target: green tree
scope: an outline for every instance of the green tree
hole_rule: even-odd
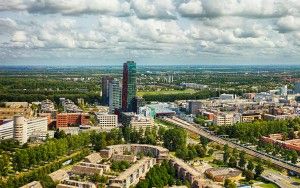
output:
[[[298,157],[298,153],[294,150],[292,151],[291,152],[291,162],[294,164],[298,163],[297,162]]]
[[[245,151],[241,151],[239,155],[239,162],[238,163],[239,167],[243,168],[244,169],[247,162],[245,156]]]
[[[164,147],[165,147],[171,151],[176,151],[178,149],[184,148],[186,145],[187,134],[186,134],[185,130],[178,128],[174,128],[172,129],[168,129],[165,133],[163,138],[164,142]]]
[[[254,165],[252,161],[250,160],[247,165],[247,169],[250,171],[252,171],[254,169]]]
[[[255,173],[257,178],[258,177],[263,173],[264,169],[264,168],[261,163],[258,163],[255,168]]]
[[[0,176],[6,176],[8,174],[9,166],[9,161],[10,163],[9,158],[10,157],[6,154],[1,154],[0,157]]]
[[[245,170],[243,173],[245,177],[246,181],[249,181],[254,179],[254,174],[249,170]]]
[[[233,156],[231,157],[230,158],[228,163],[229,167],[232,167],[233,168],[237,166],[237,161],[235,157]]]

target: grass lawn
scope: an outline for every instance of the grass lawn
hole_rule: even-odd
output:
[[[175,90],[159,91],[139,91],[138,90],[137,95],[142,97],[143,96],[146,94],[149,95],[153,95],[162,94],[160,95],[169,94],[175,94],[190,93],[196,93],[197,91],[193,89],[187,89],[185,90]]]
[[[272,183],[265,183],[257,185],[262,188],[278,188],[278,186]]]
[[[300,183],[300,178],[292,177],[291,177],[294,182]]]

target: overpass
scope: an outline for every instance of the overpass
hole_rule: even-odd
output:
[[[289,163],[270,155],[256,150],[251,148],[248,148],[240,144],[229,141],[212,134],[207,131],[200,128],[195,127],[195,125],[200,126],[194,123],[192,124],[176,117],[171,118],[165,117],[163,120],[176,125],[185,129],[189,131],[197,134],[207,138],[212,141],[213,141],[222,145],[226,145],[226,144],[231,148],[235,148],[239,150],[240,151],[244,151],[249,155],[268,161],[269,161],[274,164],[287,170],[289,170],[297,173],[300,174],[300,167],[293,164]]]

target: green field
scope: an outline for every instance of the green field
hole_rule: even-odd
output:
[[[192,93],[196,93],[197,91],[193,89],[188,89],[184,90],[170,90],[162,91],[164,90],[160,91],[139,91],[138,90],[137,95],[143,97],[141,96],[148,95],[155,95],[159,94],[163,95],[172,94],[179,94]]]
[[[262,188],[278,188],[278,186],[272,183],[265,183],[263,184],[259,184],[258,186]]]

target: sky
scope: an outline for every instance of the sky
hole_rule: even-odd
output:
[[[189,64],[216,64],[220,63],[231,64],[300,64],[300,0],[0,0],[0,65],[14,65],[19,64],[42,65],[118,65],[130,59],[142,64],[153,64],[157,65],[172,64],[182,65]]]

